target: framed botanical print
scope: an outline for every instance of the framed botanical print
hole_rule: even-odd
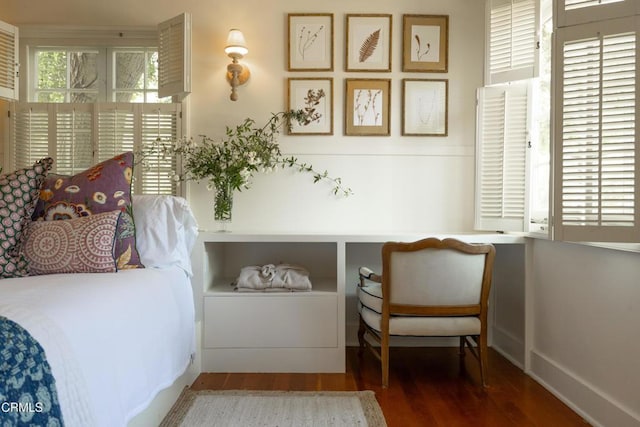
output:
[[[391,45],[392,23],[392,15],[388,14],[348,14],[346,17],[346,71],[374,71],[391,72]]]
[[[292,122],[289,134],[294,135],[333,135],[333,78],[310,78],[288,78],[288,110],[303,110],[307,115],[307,120],[303,123]]]
[[[448,80],[444,79],[403,79],[403,102],[402,135],[409,136],[448,136]]]
[[[346,79],[345,84],[345,135],[357,136],[358,135],[381,136],[388,136],[390,133],[390,89],[391,91],[390,79]]]
[[[288,14],[288,71],[333,71],[333,14]]]
[[[408,72],[448,72],[448,27],[449,19],[448,15],[403,15],[403,71]]]

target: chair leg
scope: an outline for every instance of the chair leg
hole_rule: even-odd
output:
[[[364,348],[365,348],[365,342],[364,337],[366,330],[364,322],[361,316],[359,316],[359,326],[357,335],[359,344],[358,355],[362,356]]]
[[[485,334],[483,334],[478,337],[478,347],[480,367],[481,379],[483,387],[487,387],[488,381],[488,357],[487,338]]]
[[[389,381],[389,337],[383,334],[381,338],[381,359],[382,381],[382,387],[387,389]]]
[[[465,336],[460,336],[459,339],[459,356],[462,358],[466,357],[465,356]]]

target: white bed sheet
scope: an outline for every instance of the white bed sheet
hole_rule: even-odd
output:
[[[195,328],[193,295],[189,278],[180,267],[173,267],[165,269],[148,269],[126,270],[115,273],[34,276],[0,281],[0,315],[10,318],[29,331],[44,349],[56,382],[65,426],[125,426],[129,420],[146,408],[158,392],[170,385],[185,371],[195,351]]]

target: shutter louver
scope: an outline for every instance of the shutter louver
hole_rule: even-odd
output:
[[[0,21],[0,98],[4,98],[10,100],[18,100],[18,94],[18,28]]]
[[[172,177],[178,173],[177,161],[174,156],[168,157],[159,152],[156,156],[145,158],[145,168],[140,183],[140,192],[143,194],[177,194],[177,184]],[[160,141],[166,143],[178,140],[179,133],[177,117],[175,111],[168,111],[157,108],[155,109],[146,109],[142,116],[141,141],[143,145],[150,145]]]
[[[13,142],[12,146],[13,150],[12,162],[15,168],[20,168],[29,166],[38,160],[47,157],[49,152],[49,115],[46,107],[39,110],[35,110],[28,106],[13,103],[11,109]]]
[[[55,169],[58,174],[71,175],[85,170],[93,165],[93,118],[92,109],[83,111],[76,109],[79,105],[67,104],[66,105],[58,106],[55,121],[57,129],[56,132],[56,146],[54,160]]]
[[[135,118],[132,109],[132,104],[108,104],[105,110],[101,110],[98,115],[99,142],[97,160],[102,161],[112,158],[121,153],[129,151],[134,151],[135,131]]]
[[[479,104],[479,137],[477,155],[477,181],[479,189],[477,192],[475,228],[484,230],[525,231],[525,227],[528,222],[528,208],[526,182],[528,164],[527,139],[529,100],[527,84],[513,86],[484,88],[480,89]]]
[[[191,60],[190,56],[191,48],[191,16],[187,12],[158,25],[158,97],[176,96],[181,98],[187,95],[191,92]]]
[[[640,231],[638,210],[635,203],[638,185],[638,169],[635,153],[638,144],[636,140],[636,32],[622,34],[602,35],[563,42],[562,49],[560,96],[561,100],[561,118],[556,155],[556,187],[555,194],[556,238],[564,240],[585,241],[639,241]]]
[[[533,0],[492,0],[490,9],[488,85],[535,77],[537,72],[536,35],[538,22],[537,1]]]

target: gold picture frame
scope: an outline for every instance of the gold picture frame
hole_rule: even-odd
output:
[[[403,107],[402,126],[402,136],[448,136],[448,79],[403,79],[403,86],[402,103]]]
[[[288,52],[287,71],[333,71],[334,64],[333,31],[333,14],[299,14],[289,13],[288,18],[288,37],[287,42]]]
[[[345,79],[345,135],[352,136],[390,136],[390,117],[391,79]]]
[[[333,135],[333,78],[303,77],[305,78],[289,78],[287,86],[287,110],[304,110],[309,119],[306,123],[299,123],[292,121],[288,134],[293,135]]]
[[[392,14],[346,14],[346,34],[345,71],[366,71],[391,72],[392,44]]]
[[[449,15],[412,15],[403,15],[403,72],[440,72],[444,73],[448,72],[448,39]]]

